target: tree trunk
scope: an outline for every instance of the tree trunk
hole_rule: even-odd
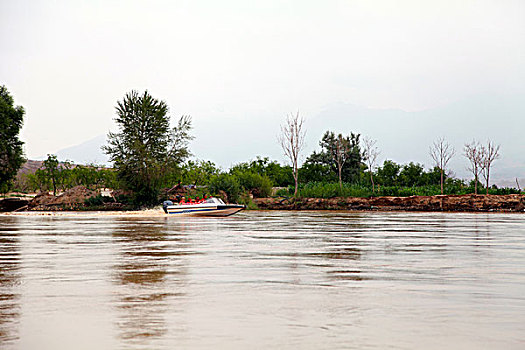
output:
[[[342,195],[342,177],[341,172],[342,174],[341,167],[342,166],[339,166],[338,171],[339,180],[340,192],[341,197]]]
[[[441,170],[441,195],[445,194],[444,193],[444,172],[442,168]]]
[[[298,174],[296,169],[294,176],[295,185],[294,198],[297,198],[298,190]]]
[[[475,195],[479,194],[478,193],[478,177],[476,173],[475,180]]]
[[[487,166],[487,171],[486,175],[487,173],[486,182],[486,195],[490,194],[489,193],[489,178],[490,170]]]
[[[370,170],[370,175],[373,191],[374,193],[375,191],[375,184],[374,184],[372,172]]]

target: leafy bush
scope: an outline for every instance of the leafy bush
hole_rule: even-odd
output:
[[[242,188],[236,176],[230,174],[222,173],[223,174],[216,175],[212,177],[208,186],[209,192],[216,196],[219,196],[220,191],[224,191],[228,198],[226,199],[230,202],[237,202],[241,193],[242,193]]]
[[[246,190],[252,193],[254,197],[267,197],[271,195],[272,189],[272,183],[269,177],[265,175],[261,175],[257,173],[249,172],[242,172],[234,175],[238,179],[241,186]]]
[[[182,183],[189,184],[189,183],[199,185],[207,185],[213,176],[219,174],[220,170],[214,162],[208,161],[199,160],[195,161],[190,160],[183,165],[182,170]]]
[[[301,197],[314,198],[330,198],[343,196],[344,197],[369,197],[372,193],[371,188],[355,184],[343,183],[342,193],[337,182],[312,182],[299,186],[299,194]],[[289,188],[290,192],[289,195],[293,194],[293,189]]]
[[[497,186],[492,186],[494,187],[489,188],[489,194],[498,195],[516,194],[520,194],[520,192],[518,189],[512,188],[497,188]]]
[[[87,206],[100,206],[104,204],[105,203],[113,202],[113,198],[111,197],[99,195],[96,196],[88,198],[84,201],[84,204]]]
[[[294,191],[294,186],[287,186],[289,187],[278,189],[276,192],[276,196],[283,196],[287,197],[288,196],[293,195]]]
[[[115,198],[116,202],[128,205],[128,204],[132,204],[132,197],[129,195],[123,194],[122,194],[115,196]]]
[[[257,158],[249,162],[245,162],[237,164],[230,168],[230,173],[236,175],[248,172],[259,174],[259,175],[268,177],[271,182],[276,186],[286,186],[294,184],[294,181],[292,173],[292,168],[289,166],[281,166],[277,161],[270,161],[268,157],[261,158],[259,155]]]

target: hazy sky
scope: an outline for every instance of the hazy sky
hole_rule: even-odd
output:
[[[332,103],[346,103],[372,108],[390,108],[415,111],[438,107],[476,95],[525,94],[525,1],[457,1],[328,1],[128,1],[36,1],[0,0],[0,84],[6,85],[18,104],[26,107],[26,118],[22,134],[27,157],[34,158],[79,143],[114,129],[114,107],[127,91],[148,89],[152,95],[168,103],[173,119],[188,113],[194,118],[196,144],[204,144],[203,135],[221,135],[221,128],[235,127],[246,134],[264,132],[274,141],[281,122],[288,113],[299,110],[307,119]],[[196,157],[208,158],[205,147],[196,147]],[[260,125],[262,120],[268,125],[264,130],[251,130],[250,125]]]

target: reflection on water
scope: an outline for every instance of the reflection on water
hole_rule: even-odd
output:
[[[332,349],[396,348],[407,349],[525,349],[525,217],[521,215],[486,214],[415,213],[282,212],[250,211],[228,218],[184,218],[93,214],[60,216],[0,216],[0,349],[7,349],[244,349],[249,348]]]
[[[20,313],[20,307],[19,303],[20,295],[18,288],[20,281],[20,243],[17,235],[16,218],[5,218],[0,226],[0,348],[6,347],[17,339]]]
[[[168,328],[164,313],[169,309],[170,303],[176,303],[176,298],[184,295],[185,269],[184,256],[188,254],[187,250],[188,240],[184,235],[170,234],[164,222],[137,220],[119,220],[119,224],[112,233],[115,245],[118,249],[117,263],[114,268],[116,277],[113,282],[117,284],[118,300],[116,304],[119,314],[118,326],[121,331],[121,337],[125,342],[149,344],[146,338],[159,338],[166,334]],[[167,278],[176,283],[179,288],[166,288]]]

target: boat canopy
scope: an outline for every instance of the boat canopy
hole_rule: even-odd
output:
[[[206,199],[205,203],[216,204],[224,204],[222,205],[226,204],[219,198],[213,197],[209,197],[211,198]]]

